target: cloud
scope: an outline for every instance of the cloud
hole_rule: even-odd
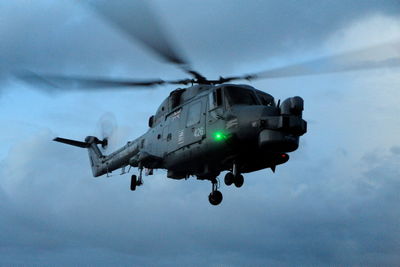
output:
[[[393,146],[390,150],[393,154],[398,155],[400,154],[400,147],[398,146]]]
[[[195,180],[179,181],[168,179],[162,170],[145,179],[145,185],[134,192],[129,192],[129,175],[92,179],[86,150],[50,142],[57,134],[72,138],[82,138],[84,134],[96,133],[96,120],[105,112],[113,110],[119,126],[113,135],[115,147],[146,130],[146,119],[168,91],[122,93],[78,94],[49,99],[13,85],[14,92],[2,98],[2,121],[10,144],[0,163],[0,262],[4,264],[24,264],[32,262],[40,264],[89,265],[218,265],[240,266],[247,265],[396,265],[399,261],[399,198],[398,113],[398,70],[384,70],[380,72],[328,76],[280,81],[259,82],[260,88],[271,88],[277,97],[286,96],[293,91],[280,90],[292,85],[306,100],[305,119],[313,121],[298,150],[291,154],[291,160],[273,174],[268,170],[247,174],[244,188],[221,187],[225,199],[219,207],[211,207],[206,199],[211,187],[208,182]],[[177,41],[187,52],[193,46],[193,58],[201,67],[219,61],[215,67],[204,68],[212,74],[216,70],[234,70],[245,61],[257,71],[265,58],[283,56],[282,61],[291,61],[291,55],[301,58],[302,52],[317,46],[318,53],[351,48],[371,42],[371,36],[389,36],[398,26],[396,1],[365,1],[352,8],[349,3],[333,1],[313,4],[307,1],[302,5],[286,3],[281,5],[254,1],[245,5],[235,2],[210,2],[204,8],[194,1],[186,5],[172,1],[170,11],[163,1],[155,3]],[[1,45],[3,61],[9,66],[26,65],[69,72],[118,75],[134,73],[148,75],[163,74],[164,67],[144,55],[140,47],[135,47],[86,10],[67,2],[60,4],[44,1],[37,5],[7,4],[4,20],[13,22],[6,32],[7,41]],[[23,26],[30,24],[33,30],[29,31]],[[12,125],[6,119],[20,121]],[[52,16],[43,16],[43,9]]]
[[[348,134],[347,137],[353,139],[352,142],[358,143],[360,154],[365,152],[361,147],[367,144],[369,149],[381,147],[387,149],[397,142],[397,136],[400,131],[400,121],[398,117],[393,115],[400,111],[396,103],[400,96],[400,68],[384,68],[382,69],[360,72],[356,72],[349,74],[348,79],[351,86],[351,90],[345,93],[345,97],[342,101],[342,110],[336,115],[341,117],[337,122],[346,132],[353,131],[358,134]],[[398,45],[400,41],[400,17],[396,17],[377,15],[372,15],[362,19],[335,33],[327,40],[327,47],[334,48],[340,50],[350,50],[363,45],[368,46],[376,44],[380,42],[384,43],[396,41]],[[373,58],[377,60],[391,57],[394,58],[400,58],[400,51],[397,46],[393,45],[385,50],[382,49],[370,50],[369,54],[363,55],[361,59],[367,60]]]
[[[397,210],[399,182],[398,158],[386,152],[373,152],[377,159],[373,164],[366,160],[362,169],[347,168],[340,171],[343,177],[335,177],[338,166],[321,165],[320,161],[294,163],[295,165],[280,168],[278,177],[264,177],[264,172],[249,176],[243,189],[224,188],[225,200],[220,208],[211,207],[205,199],[209,189],[208,183],[191,180],[185,182],[165,179],[165,173],[158,173],[153,177],[146,177],[145,186],[133,193],[128,190],[129,180],[127,176],[97,179],[91,178],[86,152],[82,150],[51,143],[52,132],[44,132],[13,148],[3,162],[0,174],[3,191],[1,214],[6,220],[2,225],[2,242],[0,254],[18,255],[21,260],[38,260],[45,254],[47,262],[57,262],[69,255],[76,255],[76,259],[70,258],[64,263],[97,262],[101,259],[116,262],[115,257],[148,265],[154,263],[173,265],[177,262],[207,264],[211,262],[232,265],[245,265],[250,256],[253,263],[290,264],[294,262],[305,264],[389,264],[397,262],[399,253],[397,243],[400,233],[396,220],[400,215]],[[77,251],[89,251],[84,258]],[[296,177],[290,169],[294,167],[298,169]],[[7,257],[12,264],[21,261]],[[310,176],[309,168],[315,168],[316,172]],[[328,160],[335,162],[336,154]],[[96,255],[96,251],[100,251],[103,256]]]
[[[304,1],[300,6],[308,8],[300,8],[297,1],[290,1],[283,3],[275,3],[259,1],[250,1],[245,5],[240,1],[208,1],[199,3],[195,1],[167,1],[156,1],[151,4],[158,12],[161,21],[176,44],[184,50],[183,54],[188,56],[201,71],[206,71],[215,76],[228,74],[244,64],[252,64],[256,62],[267,62],[273,58],[317,48],[318,44],[329,36],[331,32],[343,27],[350,21],[354,21],[373,12],[380,12],[384,14],[397,14],[400,8],[396,0],[388,0],[383,3],[370,0],[358,3],[356,8],[340,1],[326,1],[322,4],[311,1]],[[100,75],[118,75],[139,77],[160,76],[164,78],[182,77],[181,73],[158,63],[158,58],[136,42],[130,41],[83,5],[79,5],[70,1],[49,1],[44,0],[32,2],[11,2],[3,3],[4,16],[0,25],[0,32],[4,39],[0,45],[1,63],[5,71],[23,68],[28,68],[38,71]]]

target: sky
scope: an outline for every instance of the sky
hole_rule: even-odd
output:
[[[108,153],[147,131],[147,121],[174,86],[165,86],[143,89],[49,92],[20,81],[10,74],[19,69],[30,69],[38,72],[115,77],[180,79],[186,77],[182,71],[167,64],[139,43],[131,40],[111,26],[86,6],[71,0],[54,1],[0,0],[0,141],[0,265],[70,266],[75,265],[210,266],[256,266],[331,265],[396,266],[400,260],[400,115],[400,68],[395,68],[245,82],[280,99],[299,95],[305,99],[304,119],[308,121],[308,132],[301,138],[299,149],[291,154],[289,162],[278,167],[275,175],[269,169],[246,174],[244,187],[240,188],[221,186],[224,199],[220,206],[210,206],[207,197],[212,187],[208,181],[166,179],[166,171],[157,170],[154,176],[145,177],[144,186],[133,192],[129,191],[130,174],[120,175],[117,170],[112,177],[92,178],[86,151],[50,141],[57,136],[82,140],[88,135],[101,135],[100,125],[103,117],[114,118],[116,126],[110,139]],[[150,3],[173,42],[198,71],[210,78],[248,73],[388,42],[400,39],[400,3],[394,0],[372,1],[241,1],[237,0],[169,1],[154,0]],[[399,46],[395,48],[363,55],[366,59],[400,57]]]

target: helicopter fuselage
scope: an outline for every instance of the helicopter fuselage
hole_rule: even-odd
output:
[[[289,157],[285,152],[291,152],[297,149],[299,144],[299,137],[306,132],[306,122],[302,119],[303,101],[300,97],[289,98],[280,105],[274,101],[272,96],[247,85],[224,84],[219,86],[209,85],[199,85],[173,91],[170,95],[160,106],[155,115],[149,119],[149,129],[144,135],[128,143],[122,148],[107,156],[100,155],[95,142],[89,150],[94,176],[99,176],[129,165],[135,167],[151,169],[167,169],[169,178],[180,179],[195,175],[199,179],[214,179],[221,171],[232,170],[233,163],[237,166],[242,174],[266,168],[275,170],[275,166],[287,162]],[[87,143],[92,138],[88,136]]]

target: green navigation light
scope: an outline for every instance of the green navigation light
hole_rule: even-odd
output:
[[[219,131],[218,131],[213,134],[214,140],[219,142],[224,140],[228,138],[227,137],[223,132]]]

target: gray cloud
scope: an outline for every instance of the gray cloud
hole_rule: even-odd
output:
[[[213,75],[228,74],[244,64],[249,65],[255,62],[264,62],[301,51],[315,50],[330,33],[350,22],[373,13],[399,14],[400,6],[396,0],[378,1],[366,1],[350,3],[342,1],[325,1],[320,3],[313,1],[288,1],[284,3],[259,1],[244,2],[240,1],[167,1],[155,1],[152,6],[156,8],[167,31],[178,46],[183,48],[185,52],[199,69]],[[106,74],[131,75],[137,77],[156,75],[161,76],[181,76],[180,72],[159,63],[158,58],[138,44],[130,41],[83,5],[68,1],[43,1],[36,2],[8,2],[2,4],[5,16],[1,17],[0,32],[3,40],[0,46],[1,64],[5,70],[27,67],[39,71],[50,71],[59,73]]]
[[[390,134],[396,132],[385,121],[387,114],[397,114],[397,105],[391,105],[387,112],[376,113],[377,105],[385,103],[383,95],[373,94],[370,102],[363,96],[361,105],[357,95],[380,86],[376,80],[371,87],[357,85],[349,95],[342,92],[350,87],[342,79],[327,79],[315,81],[306,93],[306,118],[314,121],[303,140],[300,150],[292,154],[290,163],[279,168],[275,176],[268,170],[247,175],[245,186],[241,189],[223,187],[224,200],[220,207],[210,207],[207,198],[211,184],[191,179],[185,182],[166,179],[165,172],[158,171],[155,176],[146,178],[144,187],[133,193],[129,191],[129,175],[95,179],[91,177],[86,151],[49,142],[57,134],[72,138],[82,138],[84,134],[97,134],[96,120],[111,109],[119,120],[114,147],[146,130],[146,119],[168,93],[167,89],[148,92],[86,94],[86,93],[47,98],[23,89],[22,85],[7,83],[12,91],[2,99],[2,141],[6,131],[8,146],[0,163],[0,264],[87,265],[218,265],[254,266],[277,265],[396,265],[399,261],[399,186],[398,149]],[[211,74],[234,71],[244,63],[258,71],[258,63],[280,57],[286,58],[316,49],[335,31],[371,14],[399,15],[398,1],[364,1],[355,3],[332,1],[295,3],[291,2],[235,1],[184,2],[158,1],[153,4],[160,12],[168,30],[178,44],[199,69]],[[145,76],[181,77],[181,73],[161,64],[139,45],[130,42],[86,9],[69,1],[13,2],[0,2],[4,15],[0,16],[0,35],[5,37],[0,44],[1,65],[4,70],[22,66],[38,70],[66,73]],[[316,92],[317,87],[332,89],[330,94]],[[296,79],[291,85],[297,88],[300,82]],[[371,132],[380,137],[371,141]],[[396,90],[397,78],[390,87]],[[389,100],[396,101],[392,93]]]
[[[400,237],[398,202],[399,178],[398,160],[386,153],[376,155],[381,159],[372,166],[366,160],[367,169],[362,173],[346,170],[350,177],[337,180],[334,175],[335,166],[322,170],[318,161],[309,163],[302,167],[300,163],[297,175],[301,180],[295,179],[284,169],[279,179],[260,177],[266,175],[255,175],[256,181],[248,181],[247,188],[240,191],[226,188],[225,201],[220,208],[210,207],[206,200],[209,184],[191,180],[187,182],[166,180],[163,173],[145,179],[146,186],[136,193],[128,192],[128,176],[99,179],[91,179],[85,152],[78,149],[68,149],[48,141],[53,135],[49,132],[44,132],[11,149],[9,156],[2,163],[0,175],[6,196],[1,193],[2,203],[0,213],[6,220],[1,223],[2,230],[0,253],[10,263],[35,261],[45,256],[47,262],[59,262],[64,259],[64,264],[112,262],[126,263],[131,261],[147,265],[173,265],[177,262],[196,265],[211,264],[245,265],[251,262],[255,265],[272,264],[317,264],[362,265],[393,264],[399,260],[398,241]],[[317,170],[310,177],[308,167]],[[78,251],[87,251],[89,255],[83,255]],[[17,259],[6,255],[19,255]]]
[[[390,151],[394,154],[399,155],[400,153],[400,147],[398,146],[393,146]]]

